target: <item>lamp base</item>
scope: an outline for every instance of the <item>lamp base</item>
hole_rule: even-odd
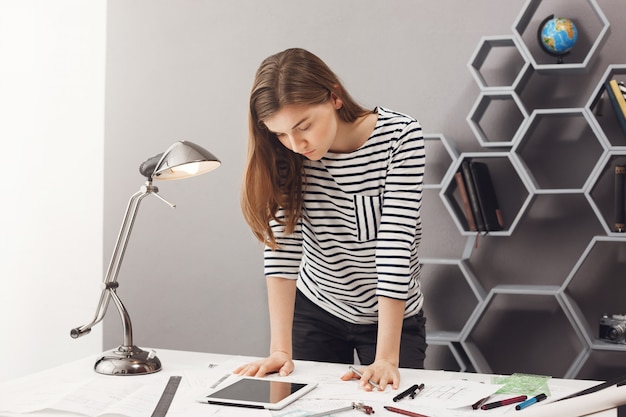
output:
[[[119,346],[117,349],[105,352],[96,362],[94,366],[94,370],[99,373],[109,375],[139,375],[155,373],[162,369],[161,363],[154,351],[145,351],[135,346]]]

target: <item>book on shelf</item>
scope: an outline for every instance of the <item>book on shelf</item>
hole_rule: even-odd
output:
[[[487,164],[481,162],[471,161],[470,166],[475,186],[477,192],[478,200],[486,231],[493,231],[502,230],[504,226],[503,218],[501,212],[490,172]]]
[[[463,212],[467,221],[468,229],[471,231],[475,231],[477,230],[471,206],[469,201],[469,197],[467,191],[467,187],[465,181],[461,172],[457,172],[455,175],[455,179],[461,200],[463,208]]]
[[[478,196],[470,165],[470,160],[464,159],[461,165],[461,171],[465,186],[471,210],[475,225],[475,230],[480,231],[486,231],[478,199]]]
[[[467,214],[468,209],[465,209],[467,221],[471,225],[472,218],[476,228],[469,230],[486,231],[498,231],[503,229],[504,225],[502,214],[499,205],[492,179],[487,164],[466,159],[462,163],[460,172],[462,179],[461,183],[464,184],[468,202],[470,214]],[[457,184],[459,187],[459,180],[457,175]]]
[[[615,165],[615,178],[614,201],[614,208],[615,224],[614,228],[615,232],[625,232],[625,219],[626,215],[625,210],[625,192],[624,185],[625,187],[626,165]]]
[[[626,133],[626,87],[623,82],[619,82],[614,79],[610,79],[612,80],[607,81],[605,88],[610,101],[620,124],[625,135]]]

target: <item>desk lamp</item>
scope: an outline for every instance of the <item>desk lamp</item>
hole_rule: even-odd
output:
[[[102,286],[102,290],[95,316],[91,322],[80,327],[72,329],[70,333],[72,338],[77,338],[89,333],[92,327],[100,322],[105,316],[110,300],[112,299],[120,315],[124,331],[123,344],[116,349],[104,353],[96,362],[94,368],[96,372],[109,375],[137,375],[154,373],[161,370],[161,363],[153,351],[144,351],[133,344],[131,319],[127,311],[116,292],[118,285],[117,278],[141,200],[151,194],[157,197],[171,207],[176,207],[158,195],[158,188],[152,184],[152,180],[173,180],[186,178],[205,173],[217,168],[221,163],[214,155],[196,144],[186,141],[178,141],[163,153],[150,158],[141,164],[139,170],[142,175],[146,177],[146,183],[130,198],[112,256]]]

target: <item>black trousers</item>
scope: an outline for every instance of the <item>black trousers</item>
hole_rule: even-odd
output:
[[[319,307],[306,298],[301,292],[297,291],[296,297],[293,330],[293,359],[339,363],[353,363],[355,350],[361,364],[366,365],[370,364],[375,360],[378,324],[352,324],[332,315]],[[399,367],[422,369],[424,365],[425,353],[427,347],[425,329],[426,319],[421,312],[404,320],[401,339]]]

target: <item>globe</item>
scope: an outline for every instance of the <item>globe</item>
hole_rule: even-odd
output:
[[[552,17],[546,20],[545,20],[540,30],[540,42],[543,47],[549,54],[559,56],[567,54],[574,46],[578,38],[578,32],[576,27],[572,20],[560,17],[556,18]]]

